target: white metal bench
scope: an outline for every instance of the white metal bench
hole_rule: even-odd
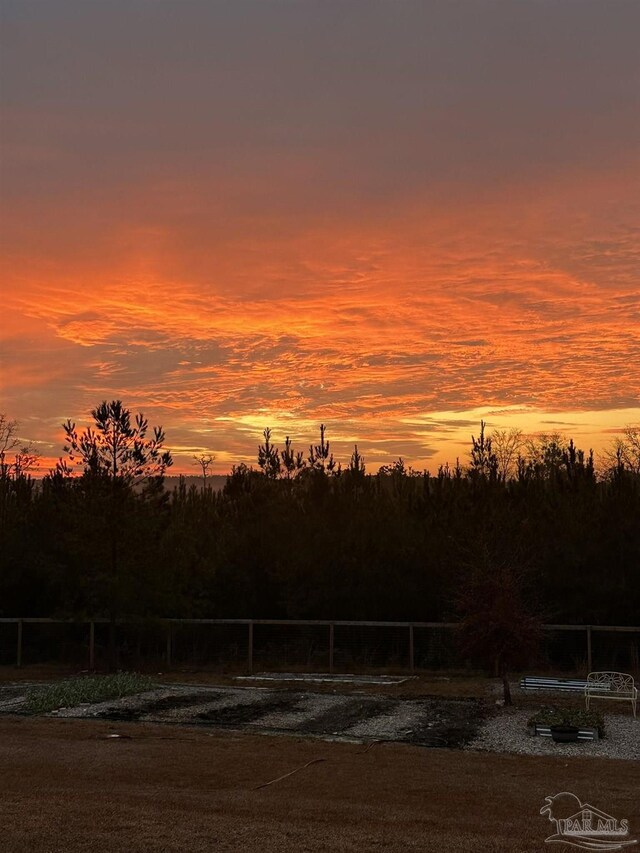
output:
[[[527,690],[545,690],[574,691],[584,692],[587,683],[585,679],[571,679],[533,676],[524,676],[520,682],[520,689]]]
[[[638,690],[631,675],[618,672],[604,672],[589,672],[584,692],[586,707],[588,711],[591,698],[604,699],[626,700],[631,702],[635,719],[637,715],[637,704]]]

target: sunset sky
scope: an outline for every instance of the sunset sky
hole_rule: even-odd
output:
[[[48,464],[62,454],[62,420],[87,424],[89,411],[103,399],[119,398],[164,427],[179,470],[195,474],[191,454],[213,451],[218,473],[255,458],[263,427],[271,426],[277,445],[289,434],[298,449],[306,449],[323,421],[337,457],[346,462],[356,441],[370,471],[400,456],[419,469],[464,457],[482,416],[490,426],[566,432],[586,449],[604,447],[625,424],[640,422],[640,6],[637,0],[291,1],[1,0],[2,412],[21,421],[21,435],[36,441]]]

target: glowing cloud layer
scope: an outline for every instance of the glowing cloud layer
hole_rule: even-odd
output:
[[[50,459],[61,451],[60,422],[68,417],[82,422],[102,398],[119,397],[163,425],[183,471],[193,451],[213,450],[220,471],[237,461],[252,461],[264,426],[306,448],[324,421],[339,455],[346,458],[356,440],[372,468],[400,455],[419,468],[461,456],[481,416],[493,426],[519,425],[526,430],[564,429],[587,446],[601,447],[615,430],[640,418],[640,172],[637,82],[640,65],[631,33],[640,25],[638,4],[621,2],[611,7],[585,2],[578,21],[564,4],[474,3],[463,4],[203,4],[57,4],[5,3],[3,189],[3,410],[17,419]]]

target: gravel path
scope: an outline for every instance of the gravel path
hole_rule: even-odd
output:
[[[50,714],[60,717],[68,717],[79,718],[99,716],[114,711],[134,709],[150,702],[176,695],[176,691],[173,687],[164,689],[157,689],[130,696],[92,704],[86,703],[73,707],[60,709]]]
[[[23,682],[15,684],[4,684],[0,685],[0,714],[5,713],[13,713],[21,711],[23,706],[26,701],[28,692],[34,690],[42,689],[42,685],[36,682]]]
[[[527,728],[527,722],[531,715],[530,711],[513,711],[501,714],[486,721],[481,726],[477,736],[466,745],[466,749],[496,752],[506,752],[530,755],[550,755],[585,756],[631,760],[640,760],[640,719],[634,720],[631,715],[605,714],[606,738],[596,741],[588,741],[572,744],[557,744],[550,738],[529,735]]]
[[[317,716],[346,704],[350,698],[346,696],[335,696],[319,694],[300,694],[298,705],[294,710],[286,711],[275,711],[255,721],[254,725],[264,728],[283,729],[295,729]]]
[[[369,738],[396,739],[410,733],[424,723],[425,713],[424,702],[403,701],[392,707],[388,713],[383,713],[358,723],[345,731],[351,737],[367,739]]]
[[[211,689],[204,693],[199,693],[193,696],[193,702],[187,706],[171,708],[164,710],[153,710],[142,715],[140,719],[147,722],[163,722],[184,723],[193,721],[197,715],[223,709],[255,704],[264,700],[265,696],[263,692],[246,691],[242,690],[232,691]],[[176,697],[175,690],[170,696]],[[189,694],[185,692],[185,701]]]
[[[26,701],[26,694],[22,694],[11,698],[4,698],[0,699],[0,713],[5,713],[9,714],[20,711],[23,707]]]

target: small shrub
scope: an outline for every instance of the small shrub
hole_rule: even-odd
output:
[[[580,728],[597,728],[600,737],[604,737],[605,733],[605,727],[603,715],[596,711],[588,711],[580,709],[550,707],[541,709],[527,723],[532,726],[536,724],[548,726],[554,726],[558,725],[567,726],[574,726]]]
[[[84,676],[68,679],[37,690],[32,690],[27,694],[26,709],[32,713],[45,713],[65,707],[74,707],[83,703],[94,703],[115,699],[149,690],[154,686],[150,678],[134,673],[120,672],[116,674],[101,676]]]

